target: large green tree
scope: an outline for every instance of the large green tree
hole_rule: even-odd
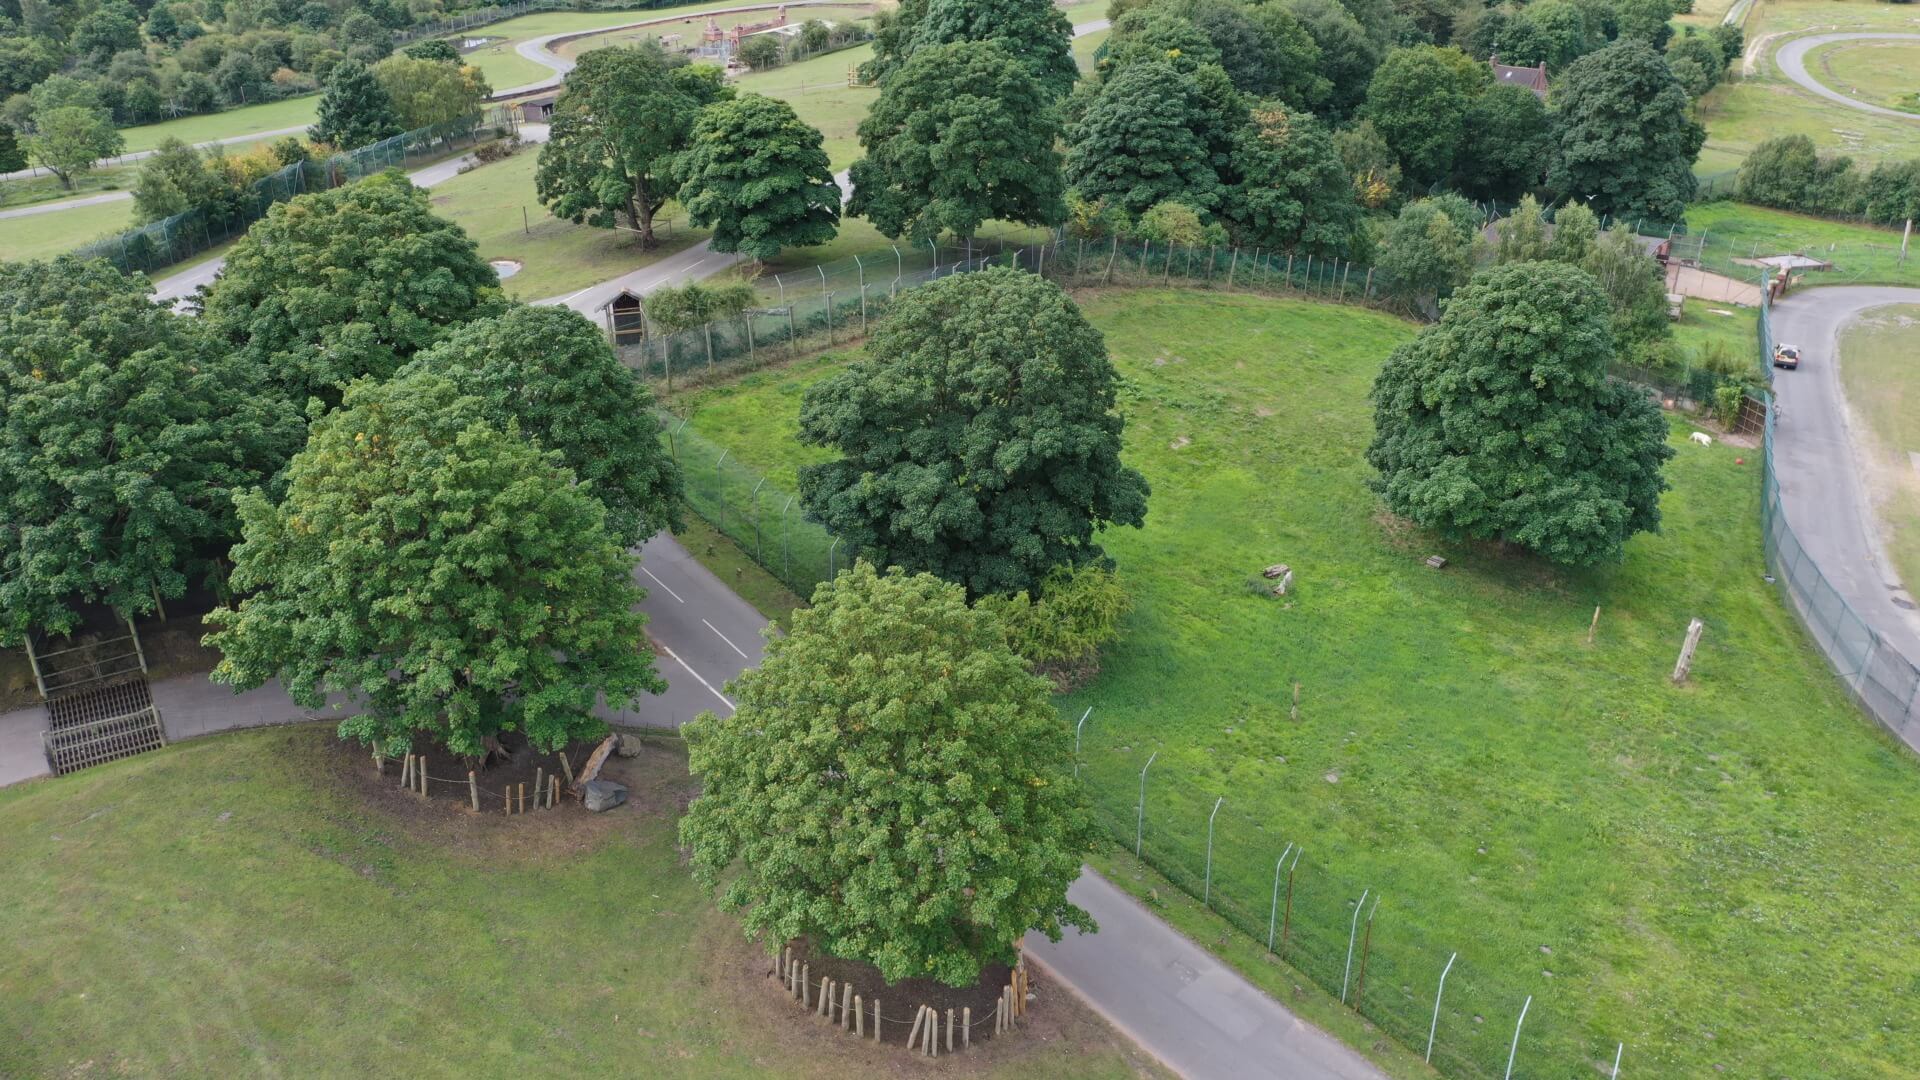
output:
[[[371,69],[374,79],[387,94],[403,127],[410,130],[451,123],[476,117],[491,88],[478,68],[397,54],[381,61]]]
[[[336,403],[343,385],[361,376],[387,377],[418,350],[438,341],[451,326],[490,312],[501,302],[497,277],[459,226],[432,215],[425,193],[391,171],[330,191],[301,196],[271,208],[229,252],[223,269],[202,302],[205,328],[271,374],[297,404],[313,397]]]
[[[1100,528],[1143,523],[1148,489],[1140,474],[1119,461],[1124,421],[1116,409],[1116,377],[1101,337],[1058,286],[1019,270],[999,268],[951,277],[902,295],[870,339],[865,357],[806,392],[799,430],[804,443],[837,449],[841,458],[802,469],[799,490],[809,515],[882,564],[932,573],[965,586],[972,595],[1033,589],[1052,568],[1103,559],[1094,535]]]
[[[1692,115],[1691,102],[1660,54],[1640,40],[1623,40],[1576,61],[1557,82],[1550,105],[1555,151],[1549,185],[1569,199],[1590,200],[1595,212],[1623,218],[1645,218],[1660,223],[1679,223],[1698,187],[1691,169],[1705,140],[1704,130]]]
[[[621,364],[598,327],[568,308],[514,305],[498,316],[471,321],[416,357],[401,375],[422,369],[442,374],[482,402],[487,420],[503,429],[511,425],[546,448],[559,452],[563,463],[607,509],[606,526],[611,539],[629,548],[664,528],[681,527],[682,480],[677,465],[661,446],[652,393],[635,372]]]
[[[1320,52],[1318,72],[1329,84],[1324,106],[1330,117],[1337,120],[1350,117],[1364,100],[1373,71],[1380,62],[1382,51],[1352,14],[1336,0],[1284,0],[1287,8],[1314,41]]]
[[[1209,213],[1219,208],[1225,191],[1206,138],[1208,116],[1194,106],[1201,93],[1193,78],[1169,64],[1149,59],[1129,62],[1103,81],[1097,96],[1067,134],[1066,176],[1076,191],[1090,201],[1103,201],[1136,217],[1160,202],[1174,201]]]
[[[1393,149],[1404,176],[1422,189],[1447,177],[1467,135],[1466,122],[1475,100],[1490,80],[1489,69],[1456,49],[1417,45],[1391,51],[1372,75],[1363,112]]]
[[[152,300],[145,277],[124,275],[103,261],[0,263],[0,485],[0,644],[15,645],[27,632],[63,633],[80,623],[79,605],[98,602],[124,614],[151,611],[158,597],[179,598],[196,578],[212,573],[214,560],[237,530],[231,498],[236,491],[267,483],[299,445],[305,425],[285,400],[263,385],[258,370],[218,348],[204,348],[188,322]]]
[[[404,379],[356,384],[340,409],[317,422],[307,446],[291,463],[287,496],[278,504],[259,492],[239,500],[244,540],[234,548],[234,584],[247,598],[209,613],[209,643],[223,654],[212,678],[244,689],[279,677],[296,702],[317,709],[331,692],[348,694],[362,710],[341,724],[341,735],[396,750],[421,733],[470,758],[496,750],[504,732],[518,732],[546,751],[605,730],[591,712],[601,695],[615,708],[663,688],[645,639],[630,556],[605,532],[603,508],[547,450],[489,420],[484,404],[434,372],[417,372]]]
[[[1347,253],[1362,218],[1348,172],[1328,134],[1309,113],[1292,111],[1278,101],[1256,106],[1241,132],[1233,162],[1237,183],[1227,201],[1225,213],[1241,245],[1324,257]]]
[[[1472,197],[1511,202],[1543,184],[1554,147],[1546,106],[1531,90],[1514,84],[1497,83],[1486,87],[1470,105],[1464,120],[1464,142],[1453,163],[1455,187]]]
[[[762,261],[774,258],[783,248],[826,244],[836,235],[843,196],[824,150],[821,132],[802,122],[788,103],[752,93],[703,108],[695,124],[690,147],[675,164],[681,183],[678,196],[694,228],[712,228],[711,248],[723,252],[740,252]]]
[[[370,70],[359,61],[350,59],[337,64],[329,73],[314,125],[309,129],[309,136],[314,142],[350,150],[402,134],[405,129],[391,98]]]
[[[1056,144],[1061,128],[1049,91],[997,42],[966,42],[918,48],[888,79],[858,131],[866,155],[849,170],[853,191],[847,212],[868,218],[883,235],[924,243],[944,231],[970,238],[983,222],[994,219],[1052,227],[1065,218],[1064,187]]]
[[[997,41],[1015,61],[1024,66],[1046,92],[1056,99],[1065,95],[1078,78],[1078,69],[1071,52],[1072,27],[1063,11],[1050,0],[929,0],[914,32],[914,48],[973,41]]]
[[[14,129],[4,122],[0,122],[0,172],[10,172],[24,169],[28,167],[27,155],[20,145]]]
[[[654,245],[653,217],[674,192],[671,170],[678,154],[687,149],[701,108],[733,95],[721,82],[722,70],[712,65],[691,65],[649,41],[645,46],[597,49],[583,55],[566,80],[553,115],[548,142],[541,147],[535,179],[537,195],[560,218],[611,228],[622,215],[646,248]]]
[[[1388,229],[1377,264],[1384,291],[1414,312],[1430,317],[1437,315],[1441,303],[1473,275],[1478,241],[1478,215],[1462,197],[1449,193],[1407,204]]]
[[[815,592],[812,606],[795,612],[791,633],[770,639],[764,662],[729,685],[739,710],[727,718],[706,713],[687,728],[691,767],[703,785],[679,827],[697,877],[771,949],[804,935],[829,954],[874,965],[889,982],[920,976],[959,986],[976,985],[986,964],[1014,962],[1018,940],[1031,929],[1058,940],[1064,925],[1091,931],[1094,921],[1065,898],[1098,834],[1072,770],[1070,737],[1050,701],[1050,686],[1009,649],[998,617],[970,607],[963,590],[926,574],[877,573],[864,561]]]
[[[71,189],[76,175],[90,170],[99,159],[119,154],[125,144],[106,109],[74,105],[64,105],[35,112],[33,133],[27,140],[27,152],[33,163],[47,169],[57,177],[64,188]]]
[[[1376,436],[1366,456],[1379,475],[1374,484],[1392,511],[1451,536],[1513,542],[1557,563],[1582,566],[1617,558],[1629,536],[1658,528],[1663,463],[1673,455],[1659,406],[1644,392],[1607,376],[1614,354],[1607,301],[1587,272],[1558,263],[1520,263],[1488,270],[1454,295],[1440,322],[1392,353],[1373,386]]]

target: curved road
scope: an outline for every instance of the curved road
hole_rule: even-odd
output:
[[[1818,82],[1806,69],[1806,54],[1814,48],[1834,42],[1868,40],[1897,40],[1920,41],[1920,33],[1848,32],[1823,34],[1797,38],[1780,48],[1775,54],[1775,61],[1788,79],[1819,96],[1861,111],[1920,122],[1920,115],[1860,101]]]
[[[1832,585],[1884,641],[1911,660],[1920,662],[1920,611],[1886,556],[1870,497],[1861,479],[1868,474],[1853,436],[1838,371],[1838,336],[1849,323],[1878,308],[1896,304],[1920,304],[1920,289],[1876,286],[1813,287],[1776,303],[1771,318],[1775,341],[1801,346],[1803,359],[1800,369],[1777,371],[1773,387],[1780,408],[1775,433],[1775,468],[1785,517],[1807,554]],[[1908,740],[1920,743],[1919,729]]]

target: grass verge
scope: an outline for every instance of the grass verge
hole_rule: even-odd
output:
[[[79,248],[90,242],[125,231],[133,224],[134,206],[132,200],[120,200],[0,220],[0,259],[15,261],[49,258]]]
[[[1845,327],[1841,333],[1839,371],[1849,410],[1865,429],[1860,449],[1869,466],[1867,478],[1887,552],[1903,582],[1920,584],[1920,471],[1912,454],[1920,451],[1920,368],[1913,363],[1913,343],[1920,306],[1904,305],[1879,309]]]
[[[574,806],[522,817],[468,814],[454,799],[423,802],[374,777],[364,754],[338,745],[325,726],[305,725],[199,739],[78,774],[0,789],[0,901],[9,913],[8,948],[0,953],[0,1073],[11,1077],[85,1074],[366,1076],[391,1074],[399,1060],[420,1076],[608,1073],[654,1077],[843,1076],[1126,1077],[1165,1075],[1064,993],[1045,994],[1028,1033],[928,1066],[890,1045],[859,1042],[783,1000],[763,977],[765,958],[689,879],[674,844],[674,814],[692,790],[683,755],[671,742],[608,764],[633,801],[604,816]]]
[[[1706,236],[1705,261],[1711,268],[1734,274],[1749,282],[1762,272],[1761,268],[1736,264],[1731,260],[1796,252],[1831,262],[1833,270],[1806,272],[1809,284],[1920,284],[1920,250],[1902,260],[1900,230],[1841,221],[1722,200],[1690,207],[1687,216],[1689,234]]]
[[[1082,760],[1098,811],[1116,835],[1133,838],[1143,766],[1154,753],[1144,831],[1150,861],[1197,892],[1211,807],[1224,795],[1212,863],[1214,906],[1244,929],[1266,927],[1275,859],[1286,841],[1304,842],[1294,962],[1323,985],[1338,985],[1357,898],[1384,898],[1373,932],[1366,1015],[1408,1046],[1425,1042],[1434,978],[1457,950],[1434,1061],[1456,1075],[1500,1075],[1520,1001],[1532,995],[1524,1057],[1539,1071],[1568,1075],[1610,1060],[1619,1041],[1647,1075],[1895,1075],[1920,1056],[1920,1033],[1905,1017],[1920,959],[1920,926],[1902,907],[1902,882],[1920,856],[1920,766],[1857,710],[1761,576],[1757,469],[1748,450],[1690,445],[1676,420],[1661,534],[1635,537],[1620,564],[1573,572],[1426,534],[1385,516],[1367,486],[1371,381],[1386,353],[1415,327],[1368,310],[1233,294],[1145,290],[1082,294],[1122,373],[1129,461],[1154,485],[1146,529],[1105,536],[1137,604],[1095,684],[1060,702],[1070,720],[1092,707]],[[825,357],[757,375],[693,401],[695,425],[753,467],[781,476],[806,459],[789,440],[799,392],[835,365]],[[1693,615],[1707,621],[1706,642],[1686,688],[1667,683],[1680,635]],[[1296,569],[1296,591],[1285,603],[1252,594],[1243,583],[1262,566],[1284,560]],[[1443,572],[1421,565],[1430,553],[1450,560]]]
[[[694,558],[723,581],[767,619],[779,625],[782,630],[790,629],[792,612],[808,603],[760,566],[730,538],[718,531],[713,525],[689,510],[687,514],[687,529],[676,537]]]

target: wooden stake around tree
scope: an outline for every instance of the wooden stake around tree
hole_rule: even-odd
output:
[[[841,991],[840,1016],[840,1025],[845,1032],[849,1026],[849,1006],[852,1000],[851,981],[842,984]]]
[[[950,1006],[946,1011],[945,1048],[950,1054],[954,1049],[955,1010]]]
[[[970,1049],[971,1012],[970,1007],[962,1007],[962,1043],[963,1049]]]
[[[873,1004],[873,1012],[874,1020],[873,1024],[876,1044],[882,1041],[882,1019],[881,1000],[876,998]]]
[[[925,1017],[926,1007],[923,1003],[916,1012],[910,1032],[906,1043],[910,1048],[916,1046],[921,1028]]]
[[[517,797],[516,808],[518,813],[524,814],[526,809],[525,796],[526,786],[524,782],[517,784]]]
[[[569,762],[564,751],[558,753],[559,762],[566,778],[567,786],[572,787],[574,783],[574,776]]]
[[[1293,690],[1292,705],[1290,715],[1290,719],[1297,722],[1299,718],[1300,682],[1296,681],[1293,684]]]
[[[1601,612],[1601,607],[1597,605],[1594,611],[1587,636],[1587,644],[1591,645],[1594,643],[1598,620]]]
[[[476,814],[480,812],[480,807],[476,773],[472,771],[468,773],[470,793],[470,797],[472,809]]]
[[[810,964],[803,963],[800,982],[802,1004],[804,1008],[810,1006]]]
[[[1676,685],[1683,684],[1688,678],[1692,661],[1704,628],[1703,620],[1696,618],[1691,619],[1672,677],[1672,682]]]
[[[861,996],[856,994],[853,998],[854,1026],[854,1032],[857,1039],[863,1039],[865,1026],[864,1019],[865,1014]]]
[[[544,769],[536,767],[536,779],[534,784],[535,804],[536,809],[541,808],[545,792],[545,786],[544,782],[545,776]]]
[[[423,798],[428,797],[427,778],[427,765],[426,758],[422,756],[419,762],[419,767],[416,774],[419,792]]]

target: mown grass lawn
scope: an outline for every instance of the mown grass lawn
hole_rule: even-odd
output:
[[[1868,467],[1865,480],[1874,497],[1886,550],[1903,582],[1920,584],[1920,475],[1910,454],[1920,451],[1920,365],[1915,365],[1913,347],[1920,306],[1904,305],[1880,308],[1842,329],[1839,356],[1841,382],[1851,411],[1863,429],[1859,448]]]
[[[450,800],[427,805],[375,779],[364,754],[338,748],[328,727],[308,725],[202,739],[79,774],[0,789],[0,899],[9,917],[0,963],[0,1076],[463,1076],[828,1077],[925,1075],[896,1042],[877,1048],[804,1015],[766,986],[764,957],[692,882],[674,845],[674,815],[691,788],[683,754],[669,743],[611,767],[625,771],[635,803],[600,817],[568,805],[554,813],[472,817]],[[1030,1035],[941,1062],[942,1070],[984,1077],[1165,1075],[1056,988],[1045,992]]]
[[[533,180],[540,147],[529,145],[509,159],[471,170],[430,189],[429,197],[435,213],[458,224],[478,243],[481,258],[519,260],[523,269],[501,283],[511,297],[531,301],[563,295],[640,268],[698,241],[707,233],[688,229],[676,205],[670,204],[656,220],[657,248],[642,252],[635,232],[574,224],[552,216],[536,197]]]
[[[1676,420],[1663,532],[1633,539],[1621,564],[1569,572],[1483,546],[1448,543],[1385,517],[1367,485],[1371,381],[1386,353],[1416,328],[1370,310],[1202,291],[1116,291],[1082,296],[1123,377],[1129,459],[1153,484],[1147,528],[1104,538],[1138,602],[1098,681],[1059,703],[1069,723],[1091,707],[1082,760],[1103,820],[1131,848],[1142,769],[1151,753],[1144,847],[1156,866],[1198,891],[1209,812],[1221,796],[1211,885],[1213,906],[1264,938],[1277,858],[1288,841],[1303,843],[1288,959],[1338,988],[1356,899],[1379,900],[1365,985],[1368,1014],[1404,1041],[1423,1044],[1439,970],[1456,950],[1435,1058],[1450,1075],[1500,1075],[1521,1003],[1532,994],[1518,1075],[1604,1075],[1619,1042],[1627,1045],[1623,1076],[1899,1076],[1920,1058],[1913,996],[1920,991],[1920,920],[1908,900],[1920,856],[1920,763],[1858,712],[1761,576],[1757,467],[1749,450],[1684,442],[1689,426]],[[820,457],[790,442],[801,390],[838,366],[825,356],[678,399],[700,431],[786,484],[796,463]],[[1689,686],[1667,682],[1688,618],[1708,626]],[[1253,594],[1247,578],[1276,561],[1294,567],[1297,588],[1287,602]],[[1602,611],[1594,644],[1585,639],[1596,604]]]
[[[133,204],[131,200],[120,200],[0,220],[0,259],[11,261],[48,258],[80,247],[92,241],[124,231],[133,224]]]
[[[865,45],[758,72],[751,72],[731,82],[738,91],[756,93],[787,101],[802,120],[821,131],[833,171],[843,171],[862,154],[855,131],[880,91],[874,86],[849,86],[847,72],[872,58],[872,45]]]
[[[1905,259],[1901,258],[1901,230],[1835,220],[1722,200],[1690,207],[1687,215],[1688,233],[1705,237],[1705,263],[1711,268],[1754,281],[1762,268],[1735,264],[1731,260],[1796,253],[1832,262],[1832,271],[1805,271],[1808,284],[1897,284],[1920,285],[1920,245],[1915,245]]]
[[[191,145],[311,124],[315,118],[321,96],[314,94],[214,113],[183,117],[158,123],[122,129],[126,153],[152,150],[167,138],[177,138]],[[233,146],[229,152],[240,152],[243,147]]]
[[[1884,107],[1920,112],[1912,97],[1916,91],[1913,75],[1920,67],[1920,43],[1909,41],[1881,41],[1861,40],[1828,44],[1812,50],[1808,56],[1808,67],[1824,85],[1857,99]]]

